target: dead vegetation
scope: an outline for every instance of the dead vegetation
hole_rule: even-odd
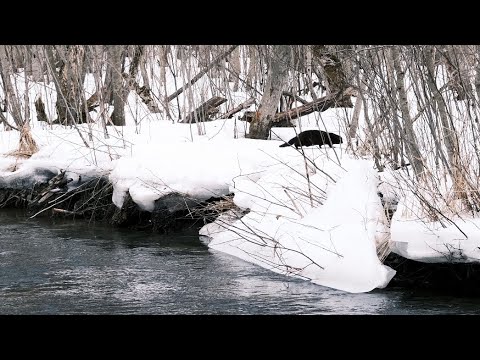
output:
[[[29,124],[25,123],[21,128],[20,133],[19,144],[18,149],[15,150],[6,154],[8,156],[13,156],[13,157],[26,159],[29,158],[39,150],[39,149],[31,133]]]

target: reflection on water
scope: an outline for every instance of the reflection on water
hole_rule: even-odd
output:
[[[28,220],[9,211],[0,210],[0,314],[376,314],[480,314],[480,298],[455,298],[395,289],[376,290],[366,294],[351,294],[319,286],[302,280],[287,278],[227,255],[209,250],[192,230],[169,236],[111,228],[107,226],[92,226],[80,221]]]

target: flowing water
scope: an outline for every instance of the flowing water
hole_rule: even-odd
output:
[[[285,277],[227,255],[209,250],[192,230],[167,236],[131,230],[113,229],[109,226],[91,225],[82,221],[41,219],[27,219],[15,211],[0,210],[0,314],[480,314],[480,298],[460,298],[402,289],[384,289],[362,294],[352,294],[323,287],[305,281]]]

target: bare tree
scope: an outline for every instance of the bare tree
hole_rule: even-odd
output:
[[[317,62],[321,67],[325,75],[324,77],[325,81],[325,86],[327,89],[327,93],[340,93],[348,87],[347,78],[341,62],[335,52],[328,47],[324,45],[313,45],[312,48],[312,52]]]
[[[50,73],[54,80],[55,87],[57,91],[57,100],[56,107],[58,119],[54,122],[70,125],[87,121],[87,115],[85,103],[85,96],[83,90],[83,86],[86,73],[86,68],[84,63],[85,57],[85,47],[81,45],[72,45],[68,46],[46,46],[45,49],[48,61],[48,68]]]
[[[16,125],[16,129],[20,131],[19,148],[12,154],[18,156],[24,156],[29,157],[38,150],[37,145],[31,134],[30,127],[30,113],[29,109],[28,96],[24,96],[24,102],[23,106],[25,110],[24,114],[22,116],[21,106],[21,102],[13,85],[10,77],[13,73],[12,59],[11,55],[13,47],[8,48],[4,45],[0,47],[0,73],[2,78],[3,86],[6,102],[5,110],[11,114]],[[0,111],[0,120],[5,124],[7,129],[13,128],[8,122],[5,116]]]
[[[231,69],[230,78],[229,76],[229,81],[234,82],[233,90],[234,92],[238,91],[239,87],[239,77],[241,72],[240,51],[240,47],[237,47],[232,53],[229,58],[229,62]],[[234,76],[234,74],[236,75],[238,76]]]
[[[0,66],[1,74],[5,96],[5,100],[7,105],[6,107],[12,116],[13,119],[18,128],[22,128],[25,122],[26,122],[22,115],[21,107],[21,103],[18,97],[13,85],[10,77],[13,72],[13,68],[11,60],[9,55],[13,48],[7,49],[7,46],[3,45],[4,46],[0,46]]]
[[[405,76],[405,71],[402,67],[400,59],[400,54],[398,46],[393,46],[391,49],[391,54],[393,61],[393,66],[397,75],[396,80],[396,87],[398,91],[398,96],[399,106],[402,114],[402,118],[405,132],[405,139],[408,151],[407,153],[417,178],[422,178],[424,169],[423,159],[420,151],[413,127],[412,119],[410,115],[410,112],[404,80]]]
[[[122,70],[123,63],[122,59],[122,55],[123,47],[119,45],[112,45],[107,47],[108,61],[111,67],[112,90],[113,92],[113,103],[114,109],[111,118],[114,125],[121,126],[125,126],[125,98],[123,81]]]
[[[280,98],[287,85],[289,70],[292,59],[291,47],[287,45],[274,45],[268,55],[268,71],[266,84],[258,110],[255,117],[250,124],[249,137],[255,139],[267,139],[270,131]]]

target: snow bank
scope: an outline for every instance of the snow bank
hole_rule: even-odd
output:
[[[335,182],[319,170],[311,170],[310,179],[315,208],[310,206],[308,192],[303,196],[294,193],[293,189],[307,191],[307,184],[300,171],[301,161],[289,161],[290,168],[285,166],[263,176],[258,181],[245,179],[232,189],[235,193],[234,201],[237,205],[250,208],[250,213],[230,224],[226,223],[206,226],[199,233],[212,237],[209,248],[227,253],[279,273],[308,279],[317,284],[355,293],[370,291],[375,288],[385,287],[396,272],[380,263],[376,253],[376,240],[386,231],[384,223],[378,221],[384,213],[377,195],[377,178],[370,162],[342,157],[343,169],[318,150],[311,150],[316,154],[318,167],[334,178]],[[326,150],[332,158],[332,150]],[[296,160],[302,160],[300,155]]]
[[[443,206],[440,210],[445,217],[441,217],[442,223],[429,220],[423,213],[417,196],[411,192],[409,182],[412,181],[413,172],[402,169],[394,171],[386,171],[381,174],[381,182],[378,188],[384,195],[384,199],[395,211],[392,218],[390,230],[392,252],[409,259],[427,263],[439,263],[450,262],[457,263],[480,262],[480,219],[469,214],[453,215],[445,203],[441,203],[436,206]],[[434,193],[426,192],[421,194],[430,203],[435,204]]]
[[[444,228],[439,222],[428,222],[409,215],[410,211],[407,211],[404,198],[398,205],[397,210],[393,217],[391,228],[392,251],[406,258],[427,263],[450,262],[457,263],[480,262],[480,219],[470,217],[466,215],[462,217],[453,217],[449,219],[455,223],[444,220],[446,224]]]
[[[295,128],[278,128],[272,141],[244,139],[248,124],[231,119],[214,121],[202,124],[205,135],[199,135],[197,125],[142,121],[141,132],[138,125],[121,128],[109,127],[109,138],[105,139],[102,128],[79,125],[78,129],[60,127],[32,129],[32,133],[41,150],[26,160],[18,160],[17,171],[31,171],[42,166],[52,170],[67,169],[67,175],[75,180],[82,174],[107,174],[114,187],[113,202],[121,208],[127,192],[143,210],[153,211],[155,199],[173,192],[179,192],[200,200],[235,192],[235,205],[252,211],[240,220],[234,220],[227,230],[211,234],[210,249],[225,252],[281,273],[305,278],[319,284],[352,292],[362,292],[385,286],[394,274],[392,270],[381,264],[376,255],[376,243],[386,229],[377,219],[382,213],[376,187],[377,180],[370,162],[350,159],[339,145],[333,149],[313,147],[304,148],[305,155],[315,163],[306,162],[301,154],[293,148],[279,148],[281,143],[295,136]],[[318,127],[308,117],[302,121],[303,130]],[[10,146],[2,150],[13,150],[17,144],[13,138],[6,141]],[[6,172],[12,160],[5,160],[0,164]],[[334,115],[324,114],[324,121],[333,123]],[[306,170],[309,174],[310,190],[306,176]],[[208,226],[201,233],[207,233]]]

